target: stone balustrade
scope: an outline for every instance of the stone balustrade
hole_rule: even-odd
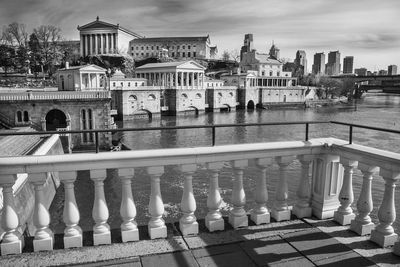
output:
[[[2,227],[5,231],[1,245],[1,255],[21,253],[24,243],[20,233],[20,227],[17,213],[14,204],[12,187],[18,174],[27,173],[29,182],[33,184],[35,192],[35,205],[33,217],[36,230],[33,242],[34,251],[52,250],[54,245],[54,235],[49,226],[50,220],[49,211],[43,203],[43,186],[49,172],[59,172],[59,177],[64,186],[65,194],[63,220],[65,224],[64,241],[64,248],[81,247],[83,235],[79,223],[81,214],[78,209],[75,197],[74,184],[79,170],[90,170],[90,178],[94,183],[94,200],[92,213],[94,245],[111,244],[110,227],[108,223],[109,211],[104,193],[104,181],[107,169],[117,169],[122,188],[120,211],[121,223],[120,229],[123,242],[138,241],[139,232],[135,218],[137,214],[132,187],[135,175],[135,168],[144,168],[150,177],[150,186],[148,211],[150,215],[147,230],[151,239],[167,237],[167,229],[163,218],[164,208],[160,181],[165,166],[176,165],[183,175],[184,183],[180,206],[182,215],[179,221],[179,228],[183,235],[196,235],[199,230],[196,215],[196,201],[193,191],[193,175],[200,165],[211,173],[208,186],[207,213],[204,223],[210,232],[224,229],[224,221],[220,210],[222,201],[219,189],[219,174],[225,162],[229,162],[233,172],[231,208],[228,219],[233,228],[247,227],[249,218],[257,225],[270,222],[271,217],[278,221],[290,220],[292,213],[299,218],[314,216],[321,218],[333,217],[339,224],[350,225],[350,229],[361,235],[371,234],[371,240],[382,247],[394,245],[394,253],[400,254],[400,245],[392,226],[396,215],[394,198],[395,182],[400,179],[400,155],[367,147],[351,144],[337,139],[325,138],[310,140],[306,142],[297,141],[231,145],[207,147],[108,152],[93,154],[75,154],[0,158],[0,184],[3,188],[4,200],[2,219]],[[378,172],[385,181],[385,192],[378,213],[379,223],[375,228],[369,215],[372,210],[371,179]],[[301,176],[298,180],[297,199],[292,208],[288,202],[288,193],[287,168],[295,159],[301,163]],[[249,167],[256,169],[255,201],[251,210],[246,210],[246,192],[243,187],[244,171]],[[267,183],[268,176],[267,169],[272,164],[279,165],[279,176],[275,192],[268,192]],[[363,182],[360,195],[355,199],[352,186],[352,173],[358,167],[363,174]],[[352,210],[352,203],[357,198],[357,211]],[[273,201],[272,207],[267,207],[267,202],[270,197]]]
[[[35,100],[62,100],[85,99],[98,99],[111,98],[111,95],[109,91],[102,90],[95,91],[97,90],[83,91],[64,91],[32,92],[0,92],[0,101],[14,101]]]

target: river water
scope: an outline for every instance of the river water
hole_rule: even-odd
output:
[[[333,120],[400,130],[400,95],[380,94],[368,94],[355,105],[346,104],[310,109],[260,110],[251,111],[239,110],[235,112],[217,113],[208,113],[197,116],[190,114],[173,117],[154,118],[151,122],[144,120],[134,120],[121,122],[119,127],[129,128],[134,127],[147,127],[241,123],[300,121],[326,121]],[[187,129],[185,130],[168,130],[124,133],[123,142],[133,150],[182,147],[207,146],[211,145],[211,129]],[[261,126],[222,128],[216,130],[216,145],[229,144],[297,140],[304,140],[305,132],[305,126],[289,125],[291,126]],[[181,215],[179,211],[179,205],[183,187],[183,177],[176,166],[166,166],[164,174],[161,178],[161,188],[165,209],[164,217],[168,222],[177,221]],[[80,226],[85,230],[91,230],[94,223],[91,217],[94,197],[93,183],[89,178],[89,171],[80,171],[75,185],[77,201],[81,216]],[[400,135],[361,129],[353,129],[353,142],[360,144],[400,153]],[[132,188],[137,209],[137,222],[141,225],[147,224],[149,218],[147,210],[150,192],[150,177],[144,173],[144,169],[135,169]],[[108,222],[112,228],[119,228],[121,223],[119,212],[121,193],[121,185],[114,170],[109,170],[105,185],[105,195],[109,209],[110,217]],[[206,204],[209,178],[209,174],[201,165],[193,180],[193,187],[197,205],[196,216],[203,219],[207,212]],[[233,175],[229,163],[225,163],[224,167],[221,171],[219,182],[221,195],[224,201],[221,209],[223,215],[227,215],[230,208]],[[348,127],[330,124],[310,125],[310,138],[327,137],[329,136],[347,140],[348,136]],[[64,196],[63,187],[60,186],[50,209],[51,219],[51,227],[55,232],[62,233],[65,226],[62,220],[62,211]],[[300,176],[300,164],[296,159],[289,167],[288,173],[289,189],[289,204],[294,206],[296,198],[295,194]],[[256,171],[249,167],[244,174],[244,186],[247,201],[246,210],[250,210],[254,205],[254,194]],[[377,223],[377,211],[382,200],[384,189],[383,179],[375,174],[373,182],[373,191],[374,209],[371,214],[372,219]],[[278,174],[278,166],[275,164],[268,169],[267,184],[269,196],[268,207],[272,206]],[[354,210],[359,194],[362,181],[361,171],[356,170],[354,174],[354,188],[355,200],[353,204]],[[396,191],[397,214],[400,214],[400,190]],[[395,229],[400,229],[400,218],[394,224]]]

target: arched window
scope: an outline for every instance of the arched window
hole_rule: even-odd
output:
[[[129,88],[131,84],[129,83],[131,82],[128,82],[128,86]]]
[[[199,99],[203,96],[199,93],[197,93],[195,97],[197,99]]]
[[[271,70],[270,72],[270,76],[273,76],[273,72]]]
[[[93,113],[91,109],[82,109],[81,112],[81,129],[84,130],[89,130],[94,129],[94,122]],[[82,133],[81,135],[83,144],[84,143],[92,143],[94,139],[93,134],[91,133]]]
[[[29,120],[29,118],[28,111],[24,111],[24,122],[28,122]]]
[[[181,96],[182,98],[187,99],[188,97],[184,92]]]
[[[148,96],[148,100],[156,100],[156,99],[155,95],[151,94]]]
[[[280,72],[278,70],[277,75],[278,76],[280,76]]]
[[[220,91],[218,94],[218,97],[222,97],[222,93]]]
[[[137,101],[137,99],[136,95],[130,95],[128,98],[129,101]]]
[[[22,122],[22,112],[21,111],[17,111],[17,122]]]
[[[64,84],[64,76],[62,75],[60,75],[61,86],[61,90],[64,90],[65,85]]]
[[[230,92],[229,94],[232,98],[234,96],[233,92]]]

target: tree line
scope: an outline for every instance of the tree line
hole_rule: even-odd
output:
[[[3,27],[0,37],[0,67],[2,67],[5,73],[10,72],[27,73],[29,69],[36,73],[39,72],[46,73],[51,76],[55,72],[56,68],[60,66],[67,61],[74,59],[74,46],[72,42],[65,41],[61,33],[61,28],[51,25],[42,25],[37,27],[30,33],[26,30],[26,25],[15,22]]]

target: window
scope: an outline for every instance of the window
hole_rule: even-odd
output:
[[[269,75],[272,76],[273,76],[273,72],[271,70]]]
[[[139,50],[139,46],[138,47],[137,45],[136,50]]]
[[[196,52],[193,52],[193,57],[196,57]]]
[[[233,92],[230,92],[229,94],[232,98],[234,96]]]
[[[189,51],[191,48],[191,46],[189,44],[188,47]]]
[[[198,92],[195,96],[196,99],[201,99],[202,95],[199,93]]]
[[[188,57],[191,57],[191,53],[189,51],[188,53]]]
[[[156,99],[155,95],[151,94],[148,96],[148,100],[153,101],[151,100],[156,100]]]
[[[135,95],[130,95],[128,98],[129,101],[137,101],[137,96]]]
[[[181,96],[182,98],[187,99],[188,97],[184,92]]]
[[[180,52],[177,52],[177,57],[180,57]]]
[[[144,50],[144,47],[142,45],[141,50]]]
[[[114,83],[113,81],[113,87],[117,86],[116,85],[115,81]]]
[[[22,122],[22,112],[21,111],[17,111],[17,120],[18,122]]]
[[[123,82],[120,83],[121,87],[123,86]]]
[[[177,48],[178,49],[181,47],[178,45]]]
[[[185,45],[184,46],[183,44],[182,49],[185,49]]]
[[[149,48],[150,47],[146,46],[146,50],[149,50]]]
[[[141,56],[144,56],[144,53],[142,51]]]
[[[134,47],[131,47],[131,50],[134,50]]]
[[[137,82],[135,82],[135,87],[137,87]]]
[[[175,53],[173,51],[172,53],[172,57],[175,57]]]
[[[220,91],[218,94],[218,97],[222,97],[222,93]]]
[[[128,82],[128,86],[129,88],[131,84],[129,83],[131,82]]]
[[[182,52],[182,57],[185,57],[185,52]]]
[[[154,50],[154,46],[151,46],[151,50]]]
[[[94,128],[94,122],[92,110],[90,109],[84,110],[86,109],[82,109],[81,112],[81,129],[84,130],[89,130]],[[93,141],[93,134],[89,133],[83,133],[81,134],[82,142],[85,143],[92,143]]]
[[[277,75],[278,76],[280,76],[280,72],[278,70]]]
[[[262,71],[262,76],[265,76],[265,71]]]
[[[25,112],[24,113],[23,112],[24,116],[23,120],[24,118],[24,122],[28,122],[29,120],[29,116],[27,111],[23,111]]]

